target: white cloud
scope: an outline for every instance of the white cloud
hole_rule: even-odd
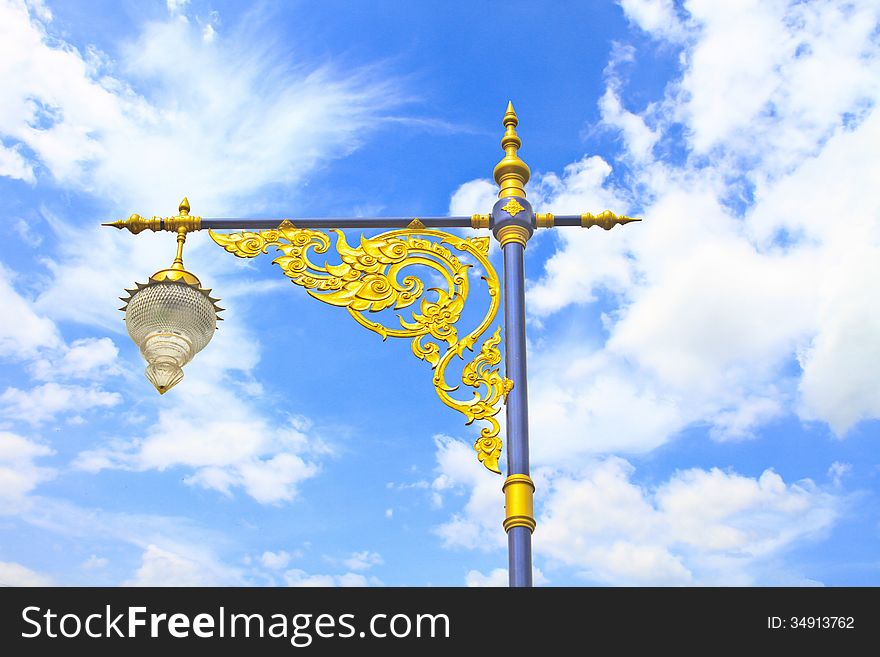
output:
[[[194,473],[184,478],[185,483],[215,490],[230,495],[234,488],[240,488],[260,503],[278,503],[294,500],[301,482],[316,475],[319,469],[315,462],[307,459],[312,452],[305,444],[305,436],[289,428],[269,426],[264,420],[242,421],[230,417],[209,419],[195,413],[184,417],[176,410],[160,412],[157,426],[146,437],[129,443],[121,442],[81,453],[74,463],[75,467],[92,472],[107,468],[119,468],[139,471],[151,469],[165,470],[170,467],[183,466],[193,469]]]
[[[54,469],[37,466],[34,460],[55,453],[50,448],[10,432],[0,431],[0,509],[15,509],[29,493],[40,483],[52,478],[55,473]]]
[[[641,160],[647,159],[658,138],[658,134],[647,127],[643,119],[623,108],[619,97],[609,89],[600,101],[600,108],[602,112],[603,120],[619,127],[625,139],[627,147],[634,158]]]
[[[801,583],[802,576],[777,563],[786,550],[825,535],[840,514],[844,500],[806,480],[788,484],[771,469],[754,478],[713,468],[708,470],[696,468],[674,473],[668,480],[649,488],[634,481],[635,469],[622,458],[612,457],[563,470],[541,467],[532,472],[538,490],[536,511],[538,527],[533,538],[534,553],[550,571],[563,568],[588,582],[610,585],[739,585]],[[482,475],[492,486],[459,475],[459,465],[449,458],[450,451],[467,450],[463,443],[438,445],[439,470],[468,496],[465,506],[437,529],[447,547],[502,551],[506,544],[499,514],[486,511],[504,506],[497,480]],[[469,586],[505,585],[507,572],[499,568],[485,575],[478,571],[469,571],[466,581]]]
[[[380,554],[366,550],[352,553],[350,557],[346,559],[342,562],[350,571],[361,571],[368,570],[377,565],[381,565],[383,560]]]
[[[29,183],[34,183],[36,180],[32,167],[21,153],[19,144],[9,148],[4,146],[0,142],[0,176],[9,178],[22,180]]]
[[[490,571],[487,575],[477,570],[469,570],[465,577],[465,585],[468,587],[505,587],[509,586],[509,575],[507,570],[503,568],[497,568]],[[546,585],[548,581],[539,568],[533,568],[533,584],[537,586]]]
[[[573,340],[555,345],[547,351],[535,350],[530,369],[530,424],[533,465],[557,464],[561,453],[571,459],[590,454],[613,452],[643,453],[659,447],[689,421],[680,404],[665,391],[652,386],[649,378],[633,376],[627,367],[601,352],[589,353],[580,342]]]
[[[28,358],[33,356],[42,348],[55,348],[61,345],[61,339],[53,322],[35,312],[30,302],[20,296],[12,286],[12,273],[0,264],[0,305],[3,309],[6,319],[0,323],[0,357]]]
[[[827,421],[838,436],[843,436],[849,428],[860,420],[880,417],[880,332],[880,305],[871,298],[880,283],[880,241],[872,245],[854,244],[845,258],[827,267],[820,288],[821,300],[818,307],[820,329],[809,344],[798,355],[803,371],[800,386],[803,417]]]
[[[630,237],[628,225],[625,230],[617,229],[597,236],[595,230],[580,232],[576,229],[558,229],[556,236],[565,247],[552,255],[546,262],[544,279],[528,286],[527,295],[529,313],[539,317],[548,315],[571,303],[587,303],[595,300],[594,289],[602,287],[617,291],[623,290],[633,279],[633,263],[626,256],[626,242]],[[591,156],[566,166],[561,178],[551,173],[536,181],[536,194],[540,200],[535,201],[539,211],[550,211],[556,214],[580,214],[587,211],[596,212],[600,209],[614,208],[625,214],[623,201],[603,184],[611,172],[611,166],[599,157]]]
[[[307,435],[294,427],[302,425],[295,421],[285,426],[273,426],[251,399],[222,384],[223,370],[203,361],[196,369],[194,361],[187,376],[188,393],[186,399],[177,399],[161,406],[156,421],[143,437],[131,440],[119,439],[103,446],[82,452],[73,463],[76,468],[94,472],[111,467],[137,471],[184,466],[194,471],[183,480],[188,484],[216,490],[229,496],[238,487],[260,503],[278,503],[294,500],[300,483],[318,473],[317,457],[329,453],[329,448],[317,437]],[[192,404],[190,399],[210,399],[212,404]],[[223,409],[220,415],[215,409]]]
[[[472,446],[446,436],[435,436],[435,443],[437,448],[438,474],[431,487],[439,494],[469,493],[461,513],[455,513],[450,520],[437,528],[436,532],[446,547],[460,547],[487,550],[497,549],[506,543],[506,539],[499,529],[503,520],[503,498],[500,494],[500,483],[498,479],[488,474],[475,457]]]
[[[716,585],[799,584],[804,580],[794,566],[782,566],[779,561],[790,549],[823,537],[840,516],[846,499],[807,480],[787,483],[770,469],[755,478],[716,468],[677,471],[668,479],[649,487],[636,482],[634,466],[620,457],[607,457],[600,460],[568,459],[563,468],[555,467],[535,467],[537,528],[533,540],[534,555],[551,571],[565,568],[587,582],[609,585]],[[498,480],[467,468],[470,446],[448,438],[437,438],[438,479],[444,480],[443,493],[465,495],[466,503],[436,529],[446,547],[488,551],[503,550],[507,544],[501,527],[504,499]],[[466,575],[467,586],[505,586],[507,578],[505,569],[496,569],[486,574],[474,569]],[[547,581],[536,568],[536,584]],[[832,467],[832,477],[846,470]]]
[[[166,0],[166,5],[169,13],[176,14],[182,12],[189,3],[189,0]]]
[[[465,578],[465,585],[468,587],[507,587],[509,582],[509,578],[507,570],[502,568],[497,568],[485,575],[481,572],[476,570],[469,570]]]
[[[763,397],[750,397],[742,400],[735,408],[717,413],[714,417],[714,425],[710,431],[712,437],[718,440],[736,440],[755,437],[752,429],[782,414],[782,405],[778,399]]]
[[[293,556],[295,556],[284,550],[277,552],[266,551],[260,556],[260,561],[263,566],[272,570],[279,570],[285,568],[288,564]]]
[[[88,388],[51,382],[26,390],[10,387],[0,394],[0,413],[4,417],[38,425],[50,420],[60,414],[75,410],[77,414],[91,409],[113,407],[122,401],[122,396],[115,392],[108,392],[96,387]]]
[[[618,128],[623,136],[628,154],[634,160],[640,162],[648,160],[659,137],[659,133],[649,128],[643,118],[625,109],[619,96],[618,85],[611,78],[605,93],[600,99],[599,106],[603,121]]]
[[[469,216],[475,214],[488,214],[497,200],[497,188],[493,182],[483,179],[468,182],[460,186],[454,193],[450,201],[449,214],[455,216]]]
[[[290,587],[357,587],[380,586],[381,582],[375,578],[368,578],[361,574],[348,572],[340,575],[310,574],[300,569],[293,569],[285,572],[285,584]]]
[[[871,37],[879,17],[876,3],[866,0],[847,3],[810,2],[806,3],[754,0],[727,2],[691,0],[684,6],[691,16],[693,46],[687,52],[688,66],[681,82],[679,107],[689,127],[691,142],[697,153],[720,147],[758,155],[772,171],[798,163],[804,156],[814,153],[844,112],[849,111],[869,95],[877,94],[878,84],[874,61],[878,47]],[[816,81],[821,81],[823,93],[815,94]]]
[[[835,461],[831,465],[828,471],[828,475],[835,487],[840,487],[845,476],[849,475],[852,470],[852,464]]]
[[[52,578],[29,569],[17,563],[7,562],[0,562],[0,585],[4,586],[19,587],[33,587],[52,586],[54,583]]]
[[[141,565],[134,574],[132,578],[123,583],[124,586],[146,587],[153,586],[215,586],[221,583],[216,573],[211,572],[201,560],[193,559],[186,555],[167,550],[151,544],[147,546],[143,553]]]
[[[60,354],[52,354],[52,358],[44,358],[35,362],[33,366],[33,373],[35,377],[41,379],[66,378],[87,378],[93,380],[103,378],[111,374],[120,373],[117,364],[119,352],[111,338],[87,338],[76,340],[67,347],[63,348]]]
[[[19,219],[12,224],[13,229],[25,244],[35,249],[43,244],[43,235],[30,223],[23,219]]]
[[[578,569],[586,579],[603,583],[652,585],[780,583],[795,576],[786,572],[772,573],[773,560],[790,547],[827,532],[838,515],[841,500],[807,480],[787,485],[778,474],[768,470],[755,479],[717,469],[680,471],[652,491],[632,482],[633,468],[621,459],[609,458],[573,475],[551,475],[535,538],[535,550],[557,562]]]
[[[198,25],[181,17],[182,3],[169,3],[169,18],[147,23],[112,59],[97,51],[86,56],[58,37],[36,10],[31,16],[23,3],[5,3],[0,10],[0,40],[4,64],[0,77],[4,95],[0,129],[7,149],[23,144],[60,184],[111,197],[124,205],[159,208],[179,198],[184,192],[201,201],[205,212],[227,207],[232,199],[270,183],[292,183],[322,160],[352,151],[381,111],[399,102],[397,90],[373,68],[336,71],[331,64],[296,70],[276,63],[297,60],[290,41],[279,43],[263,29],[255,39],[253,24],[225,31],[223,37],[201,38]]]
[[[620,4],[624,11],[626,16],[643,30],[649,33],[671,41],[681,40],[685,35],[684,27],[678,17],[672,0],[620,0]]]
[[[25,3],[32,12],[39,18],[47,23],[53,21],[53,15],[50,9],[46,5],[44,0],[24,0]]]
[[[125,585],[164,586],[187,585],[247,585],[252,583],[239,568],[226,562],[225,558],[232,546],[227,535],[200,525],[190,519],[178,516],[106,511],[102,509],[82,507],[58,498],[30,496],[27,504],[18,503],[11,511],[24,521],[55,536],[61,541],[71,541],[80,545],[92,545],[101,550],[111,549],[129,551],[133,548],[140,557],[140,565],[134,572],[102,571],[99,576]],[[84,567],[104,568],[102,557],[96,556],[85,563]],[[122,566],[123,559],[113,559],[116,566]]]
[[[105,557],[101,557],[97,555],[93,554],[86,561],[81,564],[81,568],[88,570],[101,569],[105,568],[109,563],[109,559]]]

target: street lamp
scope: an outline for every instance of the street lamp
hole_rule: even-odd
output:
[[[172,265],[153,274],[146,284],[136,283],[135,289],[127,289],[128,297],[121,297],[127,330],[148,364],[144,374],[162,395],[178,383],[184,376],[182,368],[209,343],[216,329],[219,311],[223,310],[210,295],[211,290],[202,288],[198,278],[183,267],[183,248],[186,237],[186,227],[182,225],[177,228],[177,252]],[[187,217],[190,209],[188,201],[185,197],[179,207],[179,217]]]
[[[531,170],[518,155],[517,116],[510,102],[503,118],[505,133],[500,143],[506,154],[493,171],[500,191],[490,214],[448,217],[249,219],[205,219],[191,215],[187,198],[182,199],[177,216],[144,218],[137,215],[105,225],[138,233],[144,230],[177,232],[178,247],[175,262],[129,292],[125,307],[127,329],[148,362],[147,377],[162,394],[182,379],[182,367],[211,340],[220,308],[194,275],[183,268],[182,251],[187,233],[207,228],[214,242],[239,258],[255,257],[273,247],[280,255],[273,260],[290,279],[320,301],[346,309],[353,320],[384,338],[410,338],[413,355],[431,365],[435,390],[443,403],[465,415],[468,424],[485,423],[474,445],[479,462],[498,474],[502,443],[496,414],[506,405],[507,476],[502,487],[505,497],[504,528],[508,535],[510,586],[532,586],[531,535],[536,526],[533,509],[534,485],[529,475],[524,250],[535,229],[562,226],[601,227],[605,230],[640,219],[605,212],[555,216],[549,213],[535,213],[526,198],[525,188]],[[469,293],[469,259],[482,270],[489,296],[488,309],[472,331],[460,334],[458,324]],[[441,230],[448,228],[491,229],[503,251],[503,284],[489,261],[489,237],[460,237]],[[504,311],[505,375],[499,373],[501,326],[489,333],[503,298]],[[370,238],[361,236],[359,246],[349,245],[342,229],[392,229]],[[328,252],[333,240],[322,228],[334,233],[339,264],[316,264],[310,257]],[[413,266],[427,267],[443,286],[426,288],[422,279],[408,271]],[[376,320],[374,314],[389,309],[405,311],[392,326]],[[464,361],[459,385],[448,382],[447,367],[458,359]],[[473,391],[470,400],[452,395],[463,386]],[[241,232],[218,233],[214,230],[236,230]]]

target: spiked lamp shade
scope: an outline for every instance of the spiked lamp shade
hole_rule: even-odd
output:
[[[219,309],[209,295],[210,290],[203,289],[197,284],[191,284],[181,280],[158,280],[152,277],[147,284],[137,284],[137,289],[128,291],[130,295],[124,307],[126,327],[131,338],[138,346],[147,363],[146,376],[162,395],[183,378],[182,368],[209,343],[216,329]]]

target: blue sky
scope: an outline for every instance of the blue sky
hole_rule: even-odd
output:
[[[382,341],[288,282],[266,257],[239,261],[197,233],[187,243],[187,266],[223,299],[225,320],[211,344],[186,367],[184,381],[162,398],[152,389],[117,309],[121,290],[171,262],[173,236],[102,231],[98,223],[130,215],[172,215],[184,194],[200,216],[468,215],[491,208],[504,107],[512,99],[520,117],[521,154],[533,170],[528,196],[538,210],[562,214],[613,209],[645,220],[611,232],[566,229],[538,232],[527,248],[532,465],[537,488],[536,581],[549,585],[878,585],[880,378],[880,196],[874,144],[880,139],[880,11],[873,2],[685,1],[450,3],[428,9],[416,3],[22,2],[0,3],[0,309],[0,582],[7,584],[494,585],[506,583],[501,478],[483,469],[472,455],[473,430],[437,401],[425,363],[412,359],[408,343]]]

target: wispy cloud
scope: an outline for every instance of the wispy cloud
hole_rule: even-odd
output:
[[[11,387],[6,389],[0,396],[0,416],[21,421],[34,425],[38,425],[49,420],[62,413],[73,412],[80,414],[96,408],[104,408],[116,406],[123,400],[119,393],[106,391],[97,387],[86,387],[67,385],[51,382],[27,390]]]
[[[55,469],[37,464],[37,459],[49,456],[55,452],[49,447],[14,433],[2,431],[0,435],[0,513],[14,510],[37,485],[54,477],[56,473]]]
[[[0,34],[6,65],[0,72],[0,84],[4,89],[4,108],[0,115],[0,134],[4,139],[0,172],[30,181],[42,170],[62,185],[109,197],[128,206],[157,210],[185,193],[201,200],[201,210],[206,213],[234,208],[235,199],[271,184],[291,184],[324,160],[349,153],[360,144],[376,117],[402,100],[396,82],[377,67],[341,70],[328,61],[305,68],[291,49],[296,47],[265,28],[260,35],[210,32],[212,38],[201,38],[203,29],[186,17],[184,3],[174,3],[169,18],[150,22],[112,58],[96,51],[86,55],[58,36],[49,17],[20,2],[5,2],[0,9]]]

